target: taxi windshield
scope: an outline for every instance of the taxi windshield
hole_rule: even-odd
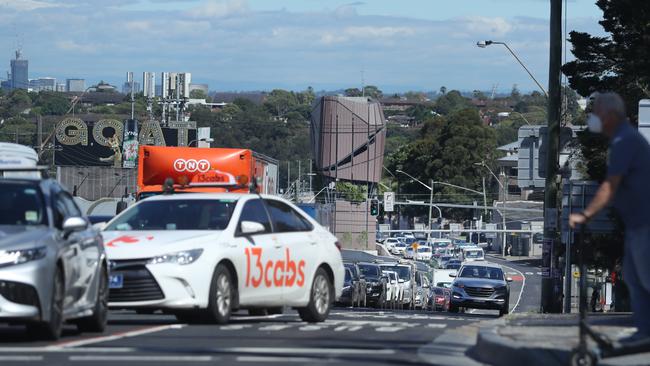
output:
[[[204,200],[181,199],[177,200],[161,200],[143,201],[124,212],[105,228],[106,231],[130,231],[159,230],[222,230],[226,228],[231,218],[236,202],[235,200]]]

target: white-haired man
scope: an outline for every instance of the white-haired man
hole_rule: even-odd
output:
[[[627,120],[624,102],[617,93],[603,93],[596,96],[593,103],[593,111],[588,118],[588,127],[590,131],[604,134],[610,141],[607,172],[607,178],[600,186],[593,200],[583,212],[570,215],[569,222],[571,227],[587,223],[590,219],[611,202],[620,215],[625,225],[625,245],[623,267],[623,279],[629,288],[634,321],[638,332],[627,340],[634,341],[650,337],[650,178],[650,144]]]

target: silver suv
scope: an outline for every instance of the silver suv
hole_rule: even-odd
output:
[[[68,321],[76,324],[80,331],[102,332],[105,328],[107,319],[108,281],[108,269],[101,236],[88,222],[68,192],[52,179],[43,179],[38,175],[9,175],[6,169],[0,167],[0,323],[21,323],[26,325],[31,337],[54,340],[60,338],[63,324]]]

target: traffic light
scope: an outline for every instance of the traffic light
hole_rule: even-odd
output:
[[[371,203],[370,208],[370,212],[371,216],[377,216],[379,212],[378,201],[376,200],[372,200]]]

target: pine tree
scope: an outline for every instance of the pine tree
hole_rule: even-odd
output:
[[[596,4],[603,12],[603,18],[599,23],[608,34],[608,37],[596,37],[587,33],[572,31],[569,39],[573,46],[572,51],[576,59],[564,65],[563,72],[568,76],[571,87],[585,97],[595,91],[615,91],[622,95],[626,102],[629,114],[635,121],[639,99],[650,98],[650,0],[598,0]]]

